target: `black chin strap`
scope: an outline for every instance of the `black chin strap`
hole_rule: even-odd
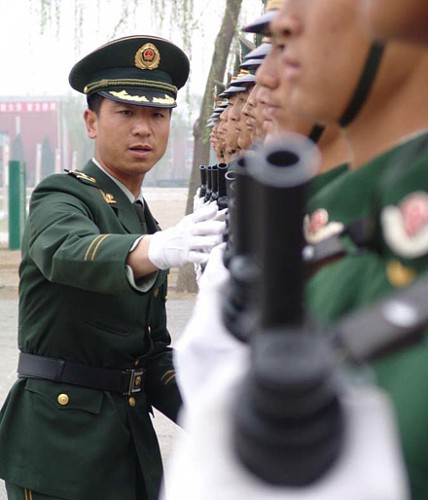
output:
[[[308,137],[311,141],[312,140],[316,145],[320,139],[323,132],[325,128],[323,125],[316,124],[312,129]]]
[[[339,124],[343,127],[347,126],[356,116],[364,104],[370,91],[378,71],[383,54],[385,46],[379,42],[374,42],[369,51],[365,66],[353,95],[349,104],[339,121]]]

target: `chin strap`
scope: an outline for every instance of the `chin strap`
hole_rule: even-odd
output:
[[[320,139],[323,132],[324,132],[325,128],[323,125],[316,124],[312,129],[308,137],[311,141],[312,140],[316,145]]]
[[[364,104],[371,89],[376,76],[378,72],[384,51],[385,46],[379,42],[374,42],[369,51],[365,66],[353,95],[349,104],[339,121],[340,125],[343,127],[347,126],[356,116]]]

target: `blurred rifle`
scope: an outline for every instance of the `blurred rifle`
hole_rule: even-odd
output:
[[[304,309],[303,293],[305,276],[303,222],[305,212],[307,187],[319,161],[311,144],[295,136],[288,136],[280,143],[263,147],[246,158],[234,172],[233,200],[229,199],[232,233],[232,251],[229,257],[230,286],[223,302],[224,324],[234,336],[249,343],[251,352],[251,364],[247,374],[238,388],[233,409],[233,446],[239,461],[257,477],[269,484],[289,487],[308,486],[323,476],[336,463],[344,445],[345,416],[340,398],[344,381],[340,366],[345,361],[358,365],[411,342],[419,341],[428,322],[427,294],[428,278],[409,289],[392,295],[369,308],[350,315],[323,331],[309,321]]]

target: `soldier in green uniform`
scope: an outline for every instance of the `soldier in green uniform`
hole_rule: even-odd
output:
[[[69,78],[71,86],[87,96],[88,104],[84,117],[88,135],[95,143],[95,156],[82,170],[49,176],[34,190],[22,245],[23,256],[20,268],[19,350],[18,380],[11,389],[0,415],[0,476],[5,480],[9,499],[130,500],[157,499],[163,466],[150,414],[153,406],[175,421],[182,402],[176,383],[166,319],[167,269],[172,266],[205,262],[212,246],[220,242],[225,222],[212,220],[217,209],[207,209],[186,217],[174,227],[161,231],[142,196],[141,187],[145,175],[163,155],[168,141],[171,111],[176,105],[177,90],[186,83],[190,63],[182,50],[162,38],[134,36],[113,41],[92,52],[73,67]]]
[[[286,0],[271,27],[273,33],[287,44],[283,59],[283,69],[293,87],[291,97],[294,108],[319,121],[339,123],[344,129],[352,148],[352,159],[349,171],[334,179],[309,200],[306,234],[308,242],[315,246],[328,239],[335,242],[337,249],[308,282],[306,291],[308,308],[318,321],[331,322],[348,312],[354,311],[395,289],[408,286],[427,269],[427,212],[426,151],[428,121],[426,83],[428,76],[428,53],[415,46],[390,44],[385,47],[377,43],[366,34],[360,23],[356,3],[331,0],[304,1]],[[402,349],[371,364],[379,385],[389,394],[395,409],[413,500],[428,498],[427,465],[428,408],[425,387],[428,376],[428,353],[425,343]]]

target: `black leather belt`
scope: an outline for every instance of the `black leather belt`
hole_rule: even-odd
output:
[[[145,370],[141,368],[139,369],[127,369],[123,370],[99,368],[64,360],[30,354],[21,352],[19,355],[18,370],[17,369],[19,378],[29,378],[44,379],[76,385],[84,387],[127,395],[138,393],[143,391]]]

